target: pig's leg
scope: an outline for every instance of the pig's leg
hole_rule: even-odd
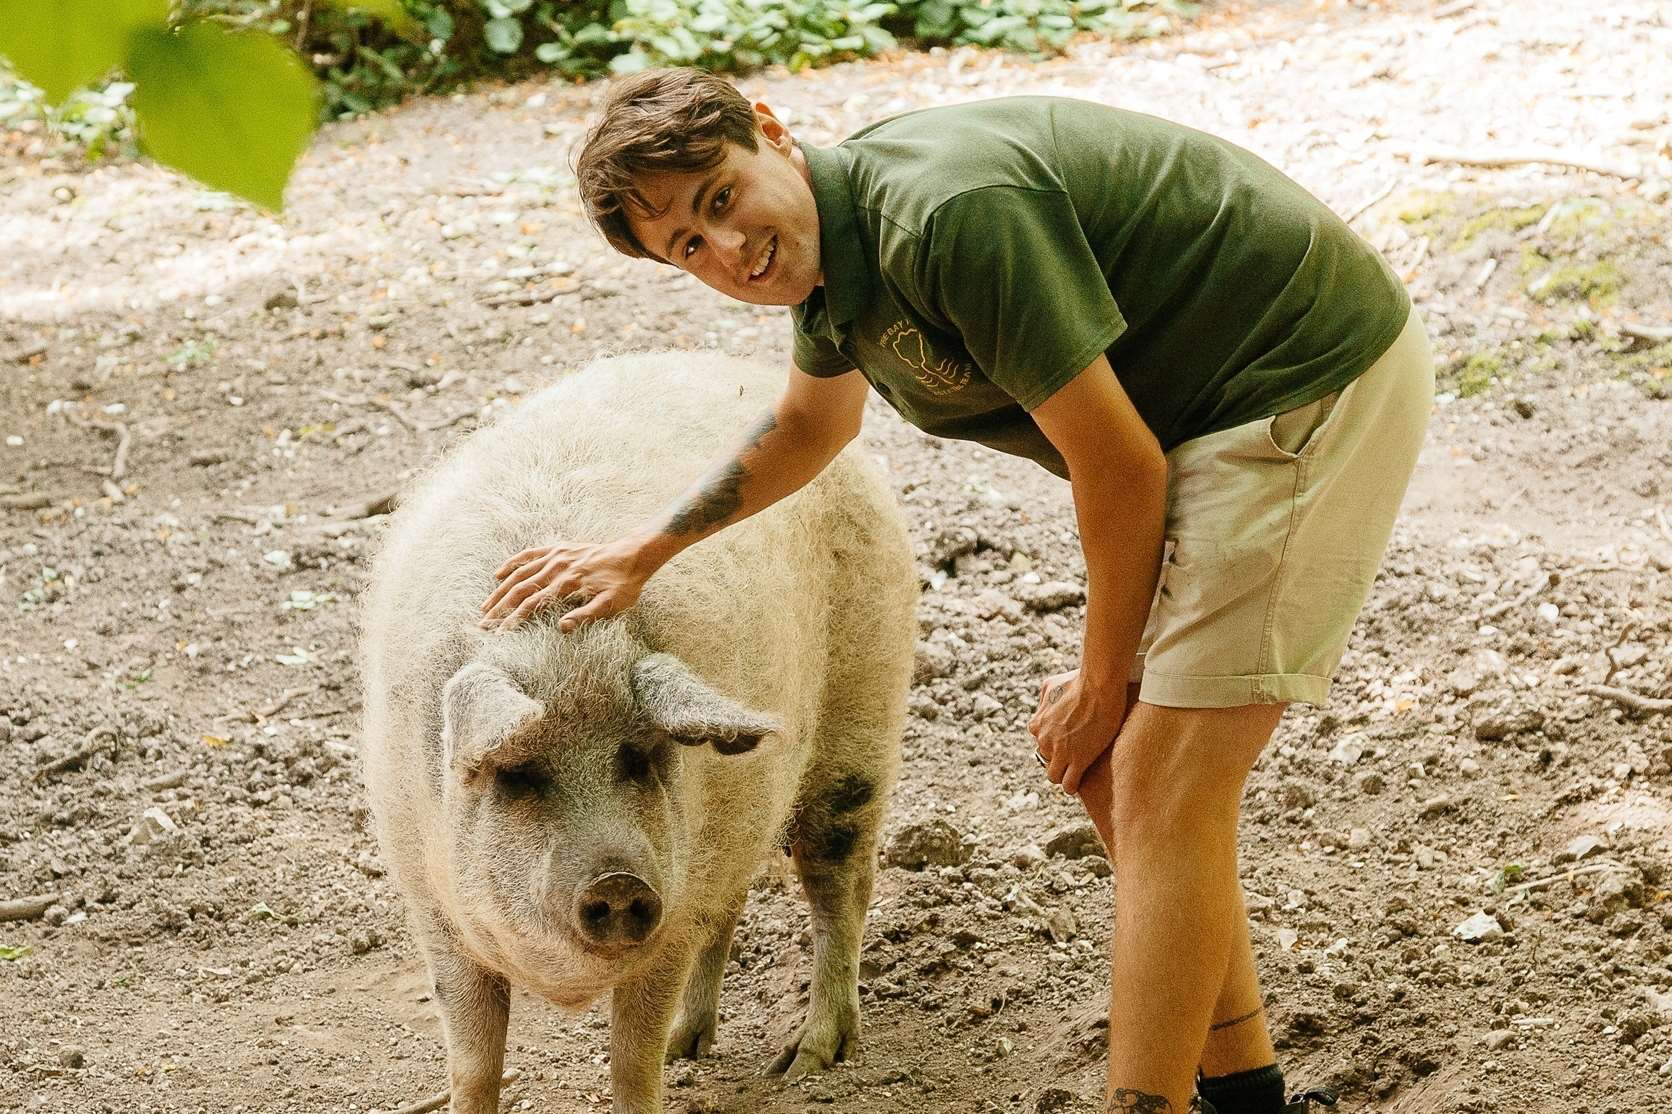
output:
[[[483,968],[448,944],[431,942],[425,947],[431,971],[435,998],[443,1019],[451,1094],[450,1114],[497,1114],[509,1011],[509,986],[505,979]]]
[[[613,1098],[612,1114],[662,1114],[663,1063],[674,1012],[691,967],[693,952],[679,941],[669,941],[646,971],[612,990],[611,1052],[610,1059]]]
[[[792,853],[812,911],[814,962],[808,1014],[799,1030],[768,1070],[784,1073],[791,1082],[855,1055],[860,1031],[858,981],[860,945],[873,882],[876,841],[883,811],[882,795],[871,776],[848,774],[824,782],[826,789],[815,800],[804,801],[795,821]]]
[[[728,907],[730,911],[718,926],[698,957],[686,985],[667,1051],[668,1059],[682,1058],[696,1059],[708,1054],[715,1039],[720,988],[736,924],[741,915],[748,892],[744,889]]]

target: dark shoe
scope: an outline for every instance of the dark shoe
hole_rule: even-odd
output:
[[[1312,1101],[1326,1107],[1336,1106],[1338,1095],[1328,1088],[1316,1088],[1307,1090],[1292,1098],[1284,1108],[1285,1114],[1310,1114]]]

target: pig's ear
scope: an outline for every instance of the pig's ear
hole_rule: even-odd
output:
[[[646,656],[632,667],[632,684],[637,705],[650,724],[663,731],[679,743],[693,746],[709,743],[721,754],[738,754],[754,749],[766,735],[783,730],[781,724],[775,719],[752,710],[714,691],[674,656],[659,653]]]
[[[503,671],[478,663],[471,663],[459,670],[445,685],[443,691],[443,751],[449,766],[460,771],[474,771],[503,755],[496,755],[519,730],[537,719],[541,712],[541,705],[521,691]]]

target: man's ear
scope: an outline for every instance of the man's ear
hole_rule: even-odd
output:
[[[776,149],[783,151],[794,146],[794,142],[786,125],[778,119],[766,102],[757,100],[752,106],[755,112],[757,128],[765,140]]]
[[[716,692],[678,659],[668,654],[654,653],[640,660],[632,667],[631,682],[639,710],[648,722],[682,745],[693,746],[709,743],[721,754],[738,754],[754,749],[766,735],[783,730],[778,720],[750,709]]]

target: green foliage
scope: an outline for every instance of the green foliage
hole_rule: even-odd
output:
[[[276,211],[282,207],[283,188],[319,117],[313,80],[293,53],[268,35],[227,31],[201,20],[174,31],[158,29],[140,33],[127,62],[135,83],[134,108],[148,153],[215,188],[243,196]]]
[[[1042,54],[1060,50],[1078,32],[1126,37],[1158,33],[1195,8],[1188,0],[324,0],[0,0],[9,6],[0,26],[0,59],[45,93],[44,100],[7,82],[0,66],[0,123],[31,113],[82,145],[90,156],[130,146],[137,112],[139,137],[151,154],[216,186],[276,207],[290,167],[312,128],[302,128],[303,106],[317,103],[326,118],[363,113],[413,94],[443,91],[483,75],[517,79],[548,69],[574,81],[668,64],[734,72],[778,63],[794,68],[879,54],[901,45],[972,44]],[[275,42],[292,45],[319,81],[317,98],[296,67],[282,63]],[[133,80],[94,84],[120,68]]]
[[[163,25],[168,16],[168,0],[9,0],[4,19],[0,19],[0,50],[23,79],[42,89],[48,104],[59,105],[76,89],[99,80],[122,64],[134,34],[141,29]]]

